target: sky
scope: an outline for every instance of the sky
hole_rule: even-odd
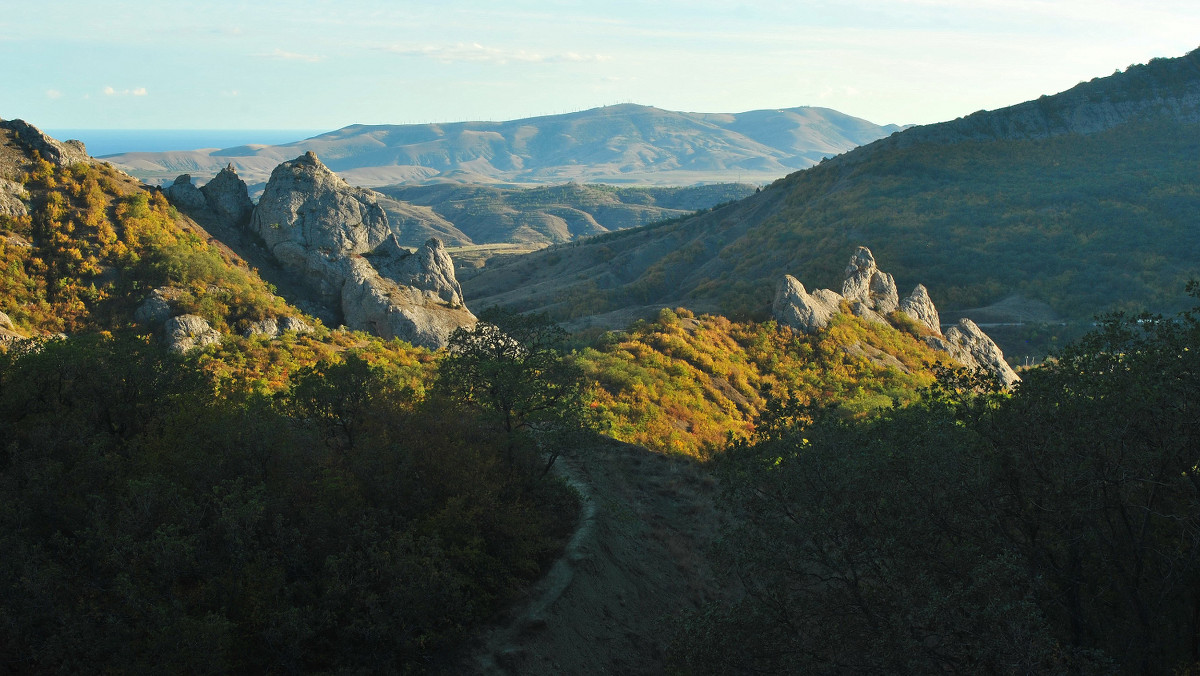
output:
[[[1176,57],[1200,46],[1200,3],[1193,0],[758,0],[603,0],[463,0],[258,0],[254,2],[174,0],[0,0],[0,118],[21,118],[46,129],[335,129],[351,124],[393,124],[512,119],[570,112],[622,102],[690,112],[729,112],[809,106],[828,107],[881,124],[928,124],[1036,98],[1156,57]]]

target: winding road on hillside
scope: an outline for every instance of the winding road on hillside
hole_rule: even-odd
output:
[[[698,464],[685,458],[672,458],[630,445],[612,442],[560,458],[555,469],[579,490],[583,502],[580,523],[562,555],[549,572],[503,620],[480,638],[466,668],[482,674],[662,674],[665,652],[670,634],[666,621],[681,610],[698,608],[704,603],[730,593],[732,587],[711,567],[706,554],[724,518],[713,506],[718,485]]]

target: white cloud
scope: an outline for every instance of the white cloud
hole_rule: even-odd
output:
[[[53,100],[61,98],[63,94],[61,91],[54,89],[49,89],[44,93],[48,98]]]
[[[232,90],[222,90],[219,94],[223,97],[237,97],[239,94],[239,90],[234,89]]]
[[[102,93],[107,96],[145,96],[149,93],[145,87],[138,87],[130,89],[129,88],[118,90],[111,86],[106,86],[102,89]]]
[[[402,56],[425,57],[445,63],[487,63],[499,65],[506,65],[512,63],[556,63],[571,62],[575,63],[605,61],[610,57],[598,54],[583,54],[575,52],[567,52],[546,54],[519,49],[515,50],[491,47],[476,43],[459,43],[453,45],[414,47],[399,45],[391,45],[384,48],[388,51]]]
[[[255,54],[255,56],[283,60],[287,60],[302,61],[311,63],[315,63],[323,60],[324,56],[306,54],[287,51],[276,47],[272,52]]]

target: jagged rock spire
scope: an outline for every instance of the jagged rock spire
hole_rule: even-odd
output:
[[[853,254],[846,269],[841,296],[832,290],[820,289],[808,293],[800,282],[790,275],[785,275],[777,288],[773,306],[776,321],[806,333],[813,333],[827,326],[831,318],[840,311],[842,301],[846,301],[854,314],[872,321],[887,322],[886,315],[898,310],[923,326],[930,333],[922,338],[929,346],[946,353],[970,369],[984,371],[995,375],[1005,387],[1010,387],[1020,379],[1004,359],[999,347],[974,323],[965,318],[942,334],[939,315],[925,286],[918,284],[909,297],[899,300],[894,277],[878,269],[873,255],[868,248],[860,246]]]

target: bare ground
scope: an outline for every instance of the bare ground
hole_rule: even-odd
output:
[[[580,491],[583,505],[580,524],[561,557],[524,600],[478,640],[463,671],[485,674],[655,674],[664,672],[664,652],[670,637],[664,621],[682,610],[696,608],[733,591],[708,561],[707,552],[724,517],[714,509],[716,482],[694,461],[660,455],[636,446],[612,442],[560,459],[555,468]]]

